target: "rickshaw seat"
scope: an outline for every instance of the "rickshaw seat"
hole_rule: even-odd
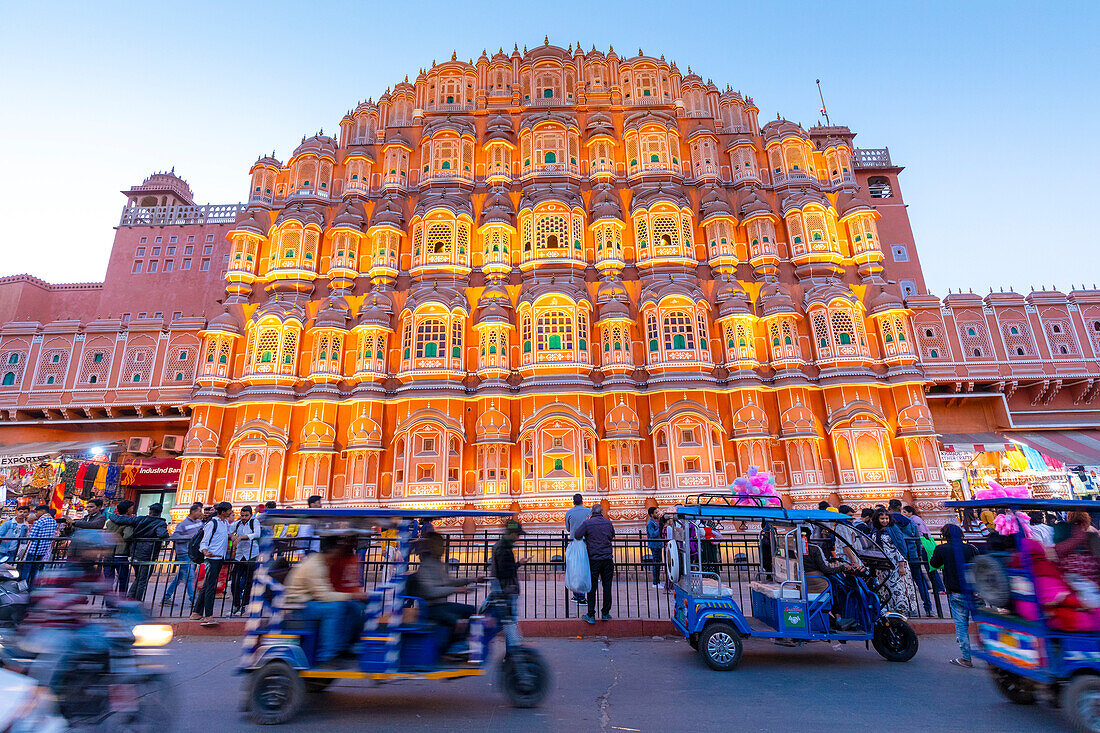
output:
[[[788,585],[784,588],[781,583],[776,582],[750,581],[750,590],[758,592],[766,597],[788,601],[801,600],[801,591],[795,586]],[[811,593],[807,595],[809,601],[815,601],[822,593]]]

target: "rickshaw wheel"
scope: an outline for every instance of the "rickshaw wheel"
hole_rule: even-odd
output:
[[[699,637],[698,650],[710,668],[717,671],[729,671],[735,669],[739,664],[742,654],[742,641],[738,632],[732,625],[722,622],[713,622],[706,627]]]
[[[919,640],[916,633],[906,621],[900,618],[892,617],[885,617],[876,622],[873,631],[872,644],[876,651],[885,659],[892,662],[906,662],[913,658],[919,649]]]
[[[995,667],[991,667],[991,673],[998,689],[1007,700],[1018,705],[1030,705],[1036,703],[1036,696],[1034,686],[1026,679],[1009,671]]]
[[[1100,733],[1100,675],[1086,674],[1074,678],[1065,688],[1063,692],[1063,708],[1074,730],[1078,733]]]
[[[549,691],[551,680],[551,674],[541,655],[536,650],[529,648],[520,648],[509,652],[502,662],[501,671],[501,683],[508,700],[514,707],[529,708],[538,706]]]
[[[255,723],[263,725],[281,724],[289,720],[295,715],[302,703],[305,690],[305,686],[299,674],[284,661],[271,661],[252,673],[249,685],[250,719]]]

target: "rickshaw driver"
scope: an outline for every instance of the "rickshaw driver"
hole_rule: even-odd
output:
[[[292,568],[286,578],[282,606],[285,610],[299,609],[305,619],[319,622],[317,641],[317,662],[319,667],[338,667],[337,657],[346,650],[351,629],[361,626],[362,605],[358,602],[368,600],[364,592],[340,592],[333,589],[330,575],[332,567],[351,551],[346,537],[327,536],[320,538],[320,552],[309,554]]]
[[[820,593],[833,587],[833,602],[830,616],[837,630],[846,631],[856,628],[858,624],[857,620],[842,617],[848,593],[848,583],[844,575],[856,569],[852,564],[827,558],[823,547],[813,541],[807,528],[803,528],[803,535],[806,549],[803,560],[807,593],[811,595]],[[832,531],[823,528],[823,536],[827,537]]]
[[[475,606],[446,600],[451,594],[469,592],[468,584],[478,582],[480,578],[460,579],[451,575],[442,560],[445,550],[445,543],[441,534],[434,532],[427,532],[421,536],[419,549],[420,559],[419,568],[415,574],[417,593],[427,604],[427,617],[449,630],[446,652],[453,653],[462,651],[454,647],[462,640],[456,630],[459,621],[469,619],[476,611]]]

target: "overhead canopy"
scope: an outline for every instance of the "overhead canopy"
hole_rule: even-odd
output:
[[[1012,431],[1008,434],[1011,438],[1029,446],[1044,454],[1051,456],[1070,466],[1079,465],[1100,465],[1100,430],[1049,430],[1047,431]]]
[[[943,434],[939,438],[945,452],[961,452],[968,451],[976,453],[989,452],[1001,452],[1014,449],[1013,444],[1002,435],[994,433],[959,433],[955,434]]]
[[[86,452],[96,448],[106,449],[118,441],[86,441],[60,441],[24,443],[0,446],[0,468],[35,463],[56,457],[62,454]]]

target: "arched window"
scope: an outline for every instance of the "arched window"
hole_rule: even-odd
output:
[[[8,363],[13,365],[19,363],[19,354],[14,353],[9,356]],[[1100,323],[1096,324],[1100,326]]]
[[[691,316],[683,311],[674,311],[665,315],[663,325],[665,350],[695,349],[695,339]]]
[[[445,351],[447,333],[444,321],[439,319],[427,319],[420,322],[417,328],[416,345],[416,358],[432,358],[442,355]]]
[[[544,313],[537,318],[535,332],[536,351],[573,351],[573,318],[564,311],[553,310]]]
[[[14,372],[6,372],[3,378],[2,384],[5,386],[9,386],[14,385],[15,380],[15,376]]]

